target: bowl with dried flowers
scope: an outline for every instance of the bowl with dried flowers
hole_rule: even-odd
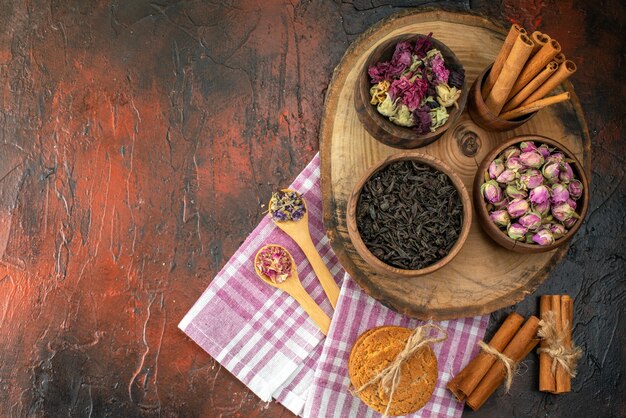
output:
[[[434,38],[431,33],[427,35],[415,34],[405,34],[388,39],[376,47],[368,57],[357,80],[355,95],[355,107],[360,120],[369,134],[381,142],[392,147],[408,149],[426,146],[442,136],[449,127],[453,125],[463,111],[467,98],[464,68],[459,59],[446,45]]]

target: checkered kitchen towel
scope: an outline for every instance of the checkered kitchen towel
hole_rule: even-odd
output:
[[[294,256],[302,283],[307,291],[329,316],[333,315],[332,309],[310,265],[295,243],[265,217],[215,278],[180,323],[179,328],[246,385],[264,401],[275,399],[296,414],[319,417],[346,416],[345,411],[367,414],[373,413],[347,392],[347,358],[351,345],[362,331],[381,324],[397,324],[413,326],[419,323],[392,312],[364,294],[343,271],[323,231],[319,163],[317,155],[289,187],[302,193],[307,202],[312,239],[334,278],[339,283],[343,282],[336,313],[327,340],[296,302],[283,292],[260,281],[254,272],[253,259],[259,248],[268,243],[276,243],[285,246]],[[487,324],[487,317],[441,322],[450,334],[447,342],[434,347],[440,361],[440,377],[435,395],[427,407],[421,410],[429,416],[448,416],[449,410],[459,416],[462,406],[455,403],[443,388],[452,373],[456,373],[468,360],[477,340],[481,339]]]

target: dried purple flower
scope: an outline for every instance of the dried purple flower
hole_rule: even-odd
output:
[[[502,190],[499,186],[497,182],[492,179],[481,186],[481,193],[484,197],[487,202],[493,204],[502,200],[503,198]]]
[[[582,196],[583,190],[583,186],[582,182],[576,179],[573,179],[568,185],[568,189],[570,196],[571,197],[576,200],[580,198]]]
[[[543,217],[544,217],[550,213],[551,205],[549,200],[548,198],[545,202],[534,204],[532,205],[533,211],[539,214]]]
[[[564,225],[567,229],[571,229],[577,221],[578,219],[574,217],[571,217],[563,222]]]
[[[465,79],[465,72],[463,68],[451,68],[450,70],[450,74],[448,80],[448,84],[453,87],[455,87],[460,90],[463,86]]]
[[[530,208],[528,202],[524,199],[515,199],[511,201],[507,206],[507,210],[509,214],[512,218],[518,218],[524,215],[528,212]]]
[[[430,110],[427,106],[423,106],[423,107],[416,109],[413,113],[415,125],[413,128],[418,134],[422,134],[430,132],[430,129],[432,125],[432,118],[430,114]]]
[[[409,88],[405,90],[403,94],[402,101],[408,108],[412,113],[417,109],[424,98],[428,88],[428,84],[426,80],[417,78]]]
[[[543,184],[544,179],[542,174],[539,170],[535,169],[528,169],[520,174],[520,181],[521,185],[527,189],[533,189]]]
[[[558,181],[560,168],[559,167],[560,164],[557,162],[549,162],[544,165],[542,169],[542,173],[545,179],[550,183],[554,183]]]
[[[527,228],[526,228],[518,223],[513,223],[509,225],[507,229],[507,233],[509,237],[515,240],[523,240],[525,239],[525,235],[528,231]]]
[[[525,190],[521,189],[520,189],[513,184],[508,184],[505,189],[505,193],[509,198],[514,199],[527,198],[528,194]]]
[[[556,205],[552,206],[551,212],[554,217],[559,221],[564,222],[573,217],[577,216],[575,211],[567,202],[563,202]]]
[[[507,169],[502,172],[495,180],[499,183],[508,183],[514,181],[517,177],[517,175],[515,171]]]
[[[511,146],[507,148],[501,153],[501,155],[505,161],[512,157],[518,157],[522,154],[521,153],[520,149],[514,146]]]
[[[553,224],[549,224],[549,229],[555,239],[558,239],[565,235],[567,231],[566,230],[565,226],[559,223],[555,223]]]
[[[303,197],[298,192],[290,190],[285,191],[280,190],[273,193],[269,203],[269,216],[275,221],[282,222],[291,220],[296,221],[300,220],[306,212],[306,208]]]
[[[518,219],[519,223],[530,230],[536,230],[540,227],[542,223],[542,217],[538,214],[533,212],[529,212]]]
[[[490,213],[490,219],[497,225],[501,227],[507,227],[510,223],[510,217],[507,211],[505,210],[495,210]]]
[[[553,234],[549,231],[551,230],[543,229],[534,234],[532,239],[536,243],[544,246],[553,244],[555,240]]]
[[[550,148],[545,144],[541,144],[537,149],[538,152],[546,159],[550,156],[551,152]]]
[[[563,182],[567,183],[573,179],[574,177],[573,171],[570,164],[567,162],[563,162],[560,167],[559,175],[559,179]]]
[[[504,171],[505,167],[501,159],[496,159],[491,162],[491,163],[488,169],[488,172],[491,179],[495,179]]]
[[[450,71],[446,69],[442,55],[439,53],[436,54],[430,59],[429,64],[432,70],[436,84],[447,83],[449,78]]]
[[[537,151],[533,150],[534,151],[523,152],[519,157],[520,161],[526,166],[534,168],[539,168],[543,165],[544,161],[544,157]]]
[[[541,185],[531,190],[529,195],[529,199],[531,203],[536,204],[541,204],[547,202],[550,196],[550,192],[547,186]]]
[[[537,150],[537,147],[534,142],[530,141],[524,141],[520,143],[520,149],[523,153]]]
[[[512,157],[508,158],[505,164],[506,168],[512,170],[516,171],[525,168],[525,165],[520,158],[521,157]]]
[[[432,45],[430,38],[433,36],[431,31],[426,37],[422,36],[417,38],[415,47],[413,52],[421,59],[425,57],[428,51],[431,49]]]
[[[551,201],[553,204],[557,204],[565,202],[570,198],[569,193],[567,188],[564,184],[557,183],[552,186],[551,191]]]

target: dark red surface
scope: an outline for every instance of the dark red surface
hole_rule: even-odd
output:
[[[386,1],[323,2],[253,1],[225,2],[177,1],[3,2],[0,6],[0,341],[0,416],[242,416],[290,416],[280,404],[264,404],[175,327],[177,323],[262,216],[262,206],[274,187],[287,185],[315,154],[324,93],[334,68],[351,40],[375,22],[399,9],[426,2]],[[593,144],[593,170],[590,212],[567,257],[537,293],[569,292],[576,300],[574,337],[586,351],[571,394],[557,397],[536,392],[536,359],[530,358],[528,372],[518,378],[510,396],[494,397],[474,416],[625,416],[625,243],[624,129],[625,121],[624,32],[625,6],[617,0],[605,2],[519,0],[496,3],[484,1],[443,1],[441,6],[473,10],[503,21],[512,20],[553,35],[580,68],[572,80],[587,116]],[[514,308],[524,314],[536,312],[537,298],[533,295]],[[493,314],[494,325],[509,309]]]

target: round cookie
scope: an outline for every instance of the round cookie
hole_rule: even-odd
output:
[[[395,326],[381,326],[369,330],[359,336],[351,351],[348,363],[348,373],[353,386],[357,389],[369,381],[377,373],[389,365],[404,348],[409,337],[413,331],[406,328]],[[389,415],[405,415],[416,411],[424,406],[431,397],[434,390],[438,374],[437,360],[430,346],[424,346],[407,361],[401,368],[400,382],[394,394],[389,411]],[[367,387],[357,394],[364,403],[381,414],[385,412],[389,399],[379,382]]]

